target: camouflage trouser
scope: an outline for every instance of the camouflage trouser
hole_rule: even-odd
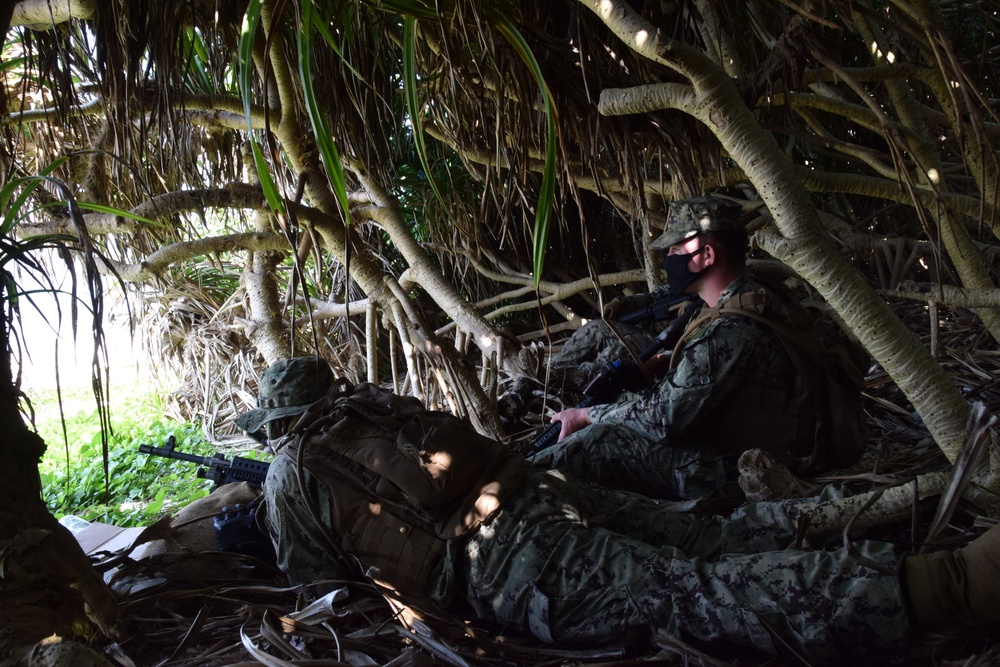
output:
[[[855,653],[891,646],[911,632],[898,576],[862,565],[842,550],[828,552],[759,550],[781,548],[791,540],[786,503],[762,503],[760,509],[750,505],[743,516],[703,520],[653,512],[636,496],[601,492],[588,485],[561,480],[559,474],[532,471],[527,482],[506,503],[500,514],[481,528],[466,544],[467,598],[481,617],[524,629],[543,641],[573,645],[636,641],[654,631],[665,631],[688,641],[726,641],[776,654],[794,651],[813,661],[835,661]],[[899,558],[890,544],[869,542],[857,545],[863,556],[893,572]],[[776,521],[767,532],[764,521],[769,512]],[[659,539],[654,535],[661,520]]]
[[[596,483],[609,488],[625,489],[657,498],[692,499],[707,495],[723,487],[725,483],[736,479],[736,465],[731,456],[726,456],[711,447],[670,446],[650,439],[626,427],[598,422],[569,436],[562,441],[538,452],[532,459],[534,466],[545,469],[557,469],[577,479]]]

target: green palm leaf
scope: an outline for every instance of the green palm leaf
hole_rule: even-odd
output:
[[[449,209],[433,175],[428,156],[423,128],[421,121],[422,114],[417,96],[417,82],[415,60],[415,41],[416,19],[411,15],[407,15],[404,20],[403,70],[404,74],[404,91],[407,109],[411,121],[414,141],[418,157],[431,187],[443,210],[447,213]]]
[[[557,112],[552,94],[545,80],[540,66],[529,46],[515,26],[491,6],[486,6],[486,14],[490,20],[510,43],[521,58],[528,65],[542,92],[546,117],[547,139],[545,163],[536,211],[533,239],[533,267],[535,288],[539,285],[543,270],[555,193],[558,142],[557,125]]]
[[[243,21],[239,45],[240,87],[255,165],[264,195],[273,211],[279,214],[285,214],[284,203],[271,174],[270,169],[257,141],[253,136],[254,131],[251,111],[253,60],[253,47],[254,37],[259,26],[263,0],[251,0],[249,4]]]
[[[307,0],[302,7],[302,26],[298,36],[298,57],[300,73],[306,105],[313,129],[315,139],[336,196],[341,206],[345,224],[349,222],[349,206],[343,169],[339,154],[334,143],[324,114],[317,100],[314,88],[312,74],[313,32],[315,24],[319,23],[311,0]]]

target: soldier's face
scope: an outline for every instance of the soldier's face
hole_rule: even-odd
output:
[[[274,441],[286,434],[299,416],[293,416],[272,420],[266,424],[266,434],[269,441]]]
[[[705,252],[698,252],[704,248],[703,239],[699,236],[694,236],[680,243],[671,246],[668,251],[669,255],[689,254],[694,253],[687,266],[688,270],[695,274],[707,269],[711,262],[707,260]]]

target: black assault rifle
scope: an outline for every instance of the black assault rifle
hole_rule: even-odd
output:
[[[597,374],[583,389],[584,398],[574,407],[583,408],[611,402],[620,395],[629,381],[635,378],[640,371],[635,362],[616,360],[601,369]],[[692,317],[702,304],[699,297],[688,294],[684,294],[682,299],[674,298],[675,304],[690,301],[689,305],[663,330],[651,344],[640,353],[639,362],[643,364],[663,349],[672,350],[679,340]],[[561,422],[556,422],[547,428],[534,442],[533,448],[536,452],[555,443],[561,430]]]
[[[649,304],[643,307],[634,309],[614,317],[615,321],[623,323],[635,323],[649,320],[656,321],[672,319],[677,306],[693,298],[691,294],[682,293],[675,295],[668,295],[653,299]]]
[[[227,459],[220,453],[207,457],[175,451],[176,441],[172,434],[168,439],[166,445],[161,448],[148,445],[139,445],[139,451],[142,453],[197,463],[207,467],[198,469],[196,474],[198,478],[208,479],[214,482],[213,490],[223,484],[234,482],[246,481],[254,488],[261,488],[266,477],[269,463],[241,457],[233,457],[231,461]]]

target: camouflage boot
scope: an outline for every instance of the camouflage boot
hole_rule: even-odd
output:
[[[909,556],[903,561],[906,587],[913,608],[915,620],[921,624],[940,624],[958,621],[971,625],[1000,622],[1000,523],[958,551],[940,551],[928,554]]]

